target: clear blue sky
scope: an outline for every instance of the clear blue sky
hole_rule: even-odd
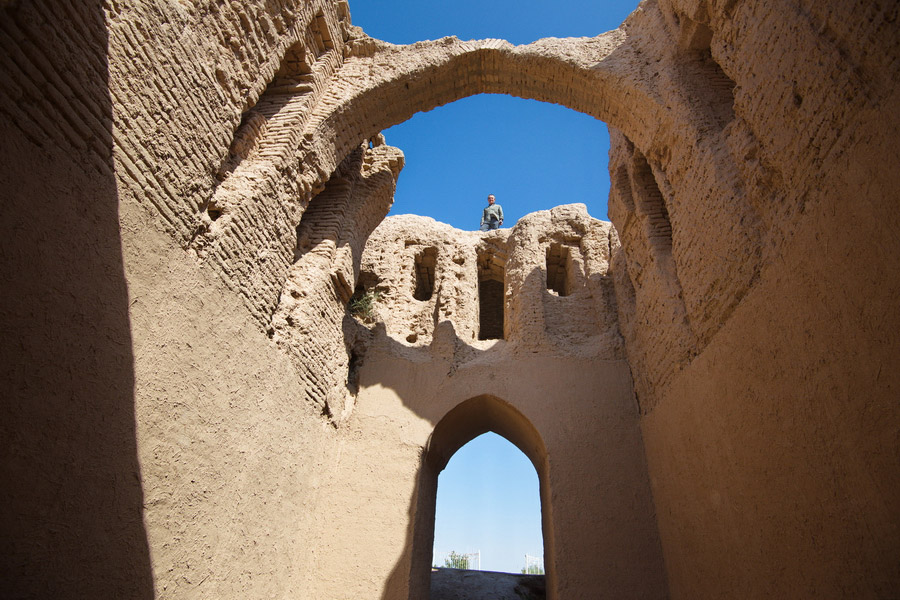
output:
[[[540,502],[537,472],[529,459],[515,446],[495,433],[487,433],[472,440],[455,454],[439,477],[435,529],[435,557],[453,550],[464,553],[481,550],[482,570],[519,572],[524,565],[524,554],[541,557],[543,547],[540,518]]]
[[[512,226],[522,215],[567,203],[584,203],[593,217],[607,219],[609,133],[604,123],[560,106],[498,95],[480,95],[445,105],[384,131],[387,143],[403,149],[407,162],[399,178],[392,214],[412,213],[429,216],[462,229],[476,230],[487,195],[493,192],[504,209],[506,226]],[[505,439],[489,433],[462,447],[439,478],[435,539],[435,552],[482,550],[482,569],[517,572],[524,566],[524,553],[541,554],[542,545],[537,475],[529,460]],[[617,27],[636,6],[638,0],[466,0],[444,1],[402,0],[350,0],[352,21],[372,37],[399,44],[455,35],[461,39],[503,38],[515,44],[525,44],[544,37],[591,37]]]

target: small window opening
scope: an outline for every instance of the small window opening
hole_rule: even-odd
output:
[[[346,387],[353,395],[358,394],[359,390],[359,371],[362,364],[363,355],[355,348],[349,349],[348,364],[348,369]]]
[[[416,254],[414,262],[415,278],[415,286],[414,299],[421,301],[426,301],[431,299],[433,294],[435,281],[435,270],[437,254],[437,249],[433,247],[429,247]]]
[[[504,303],[504,282],[495,280],[487,279],[479,281],[479,299],[480,319],[479,340],[503,339]]]
[[[505,282],[505,258],[496,252],[486,252],[478,255],[479,328],[478,340],[504,339]]]
[[[546,267],[547,289],[557,293],[560,297],[569,295],[570,291],[570,283],[568,275],[568,269],[570,262],[570,255],[569,248],[558,243],[551,243],[546,252]]]

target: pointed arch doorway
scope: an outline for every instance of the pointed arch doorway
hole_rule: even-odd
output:
[[[511,442],[491,431],[473,439],[456,452],[438,478],[433,557],[432,565],[439,568],[450,567],[520,575],[526,566],[525,554],[529,556],[532,574],[542,573],[543,543],[540,516],[539,483],[536,470],[528,458]]]
[[[554,539],[552,522],[549,462],[546,448],[538,431],[526,417],[508,402],[491,395],[481,395],[462,402],[446,414],[435,427],[426,449],[419,480],[410,579],[410,598],[429,598],[438,476],[453,455],[466,444],[484,433],[493,432],[505,438],[525,454],[534,466],[538,476],[547,588],[547,598],[555,598]]]

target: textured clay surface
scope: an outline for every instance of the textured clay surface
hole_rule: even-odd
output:
[[[372,39],[353,24],[346,0],[0,1],[0,398],[1,598],[366,598],[392,600],[428,598],[437,475],[458,448],[486,430],[503,434],[530,458],[540,478],[548,598],[892,598],[900,596],[900,171],[900,9],[896,3],[867,0],[644,0],[618,29],[589,38],[540,40],[528,45],[450,37],[400,46]],[[609,224],[593,219],[577,204],[528,215],[512,228],[488,233],[461,232],[418,216],[385,219],[404,159],[378,132],[425,110],[477,93],[503,93],[560,104],[603,120],[611,127]]]

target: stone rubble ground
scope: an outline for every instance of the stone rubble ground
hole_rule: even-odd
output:
[[[495,572],[440,568],[431,570],[431,600],[544,600],[546,596],[545,575],[525,575]]]

